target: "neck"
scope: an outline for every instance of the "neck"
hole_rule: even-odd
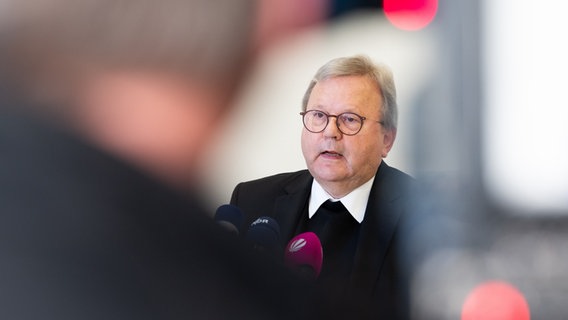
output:
[[[318,182],[326,192],[330,195],[335,199],[339,199],[344,197],[350,193],[357,188],[364,184],[366,181],[359,183],[353,184],[355,183],[347,184],[346,183],[326,182],[318,181]]]
[[[325,191],[331,196],[335,199],[339,199],[344,197],[349,194],[356,189],[360,187],[369,181],[376,175],[376,170],[375,173],[369,177],[345,181],[321,181],[314,177],[314,178]]]

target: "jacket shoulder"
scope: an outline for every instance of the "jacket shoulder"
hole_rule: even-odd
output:
[[[268,185],[276,185],[285,186],[298,180],[306,179],[307,177],[312,178],[308,171],[304,169],[299,171],[282,173],[277,174],[239,183],[240,186],[245,186]]]
[[[389,180],[390,183],[395,182],[398,184],[407,185],[411,185],[416,183],[415,178],[404,172],[396,168],[389,166],[383,162],[379,168],[377,175],[378,178],[381,179]]]
[[[239,183],[235,188],[232,195],[231,200],[232,203],[238,199],[244,197],[251,195],[258,199],[260,197],[271,197],[280,194],[286,193],[292,189],[299,186],[304,186],[310,182],[312,178],[307,169],[294,172],[289,172],[277,174],[257,179]]]

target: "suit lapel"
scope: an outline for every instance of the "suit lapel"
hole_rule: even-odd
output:
[[[390,177],[389,172],[392,169],[383,162],[380,166],[371,190],[370,196],[360,234],[358,248],[355,254],[352,277],[351,279],[352,287],[365,292],[372,293],[380,273],[395,232],[401,213],[401,207],[396,200],[401,196],[394,185],[396,182],[389,181]]]
[[[284,187],[285,194],[277,197],[275,201],[274,213],[274,217],[278,222],[280,226],[281,238],[286,242],[296,235],[298,226],[300,225],[300,221],[309,197],[313,179],[307,170],[299,178],[294,180]]]

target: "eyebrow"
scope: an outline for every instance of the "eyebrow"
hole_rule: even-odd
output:
[[[359,114],[362,112],[359,110],[354,110],[357,108],[353,107],[349,107],[345,108],[340,112],[338,114],[349,112],[350,113],[354,113]],[[328,112],[325,110],[325,106],[321,105],[315,105],[317,106],[312,106],[307,108],[306,110],[318,110]]]

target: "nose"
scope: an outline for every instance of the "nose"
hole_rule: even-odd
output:
[[[328,120],[329,120],[328,124],[324,130],[323,133],[326,138],[340,139],[342,137],[342,133],[339,129],[338,123],[337,116],[329,116]]]

